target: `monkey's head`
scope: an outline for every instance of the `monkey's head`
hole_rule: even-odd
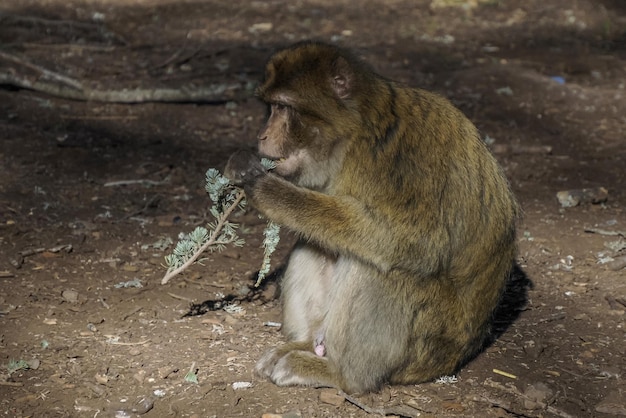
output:
[[[260,155],[277,161],[276,173],[299,185],[312,188],[324,188],[340,166],[346,144],[357,129],[360,117],[357,108],[356,92],[358,86],[364,85],[367,77],[374,72],[364,69],[365,65],[344,50],[327,44],[308,42],[298,44],[273,54],[266,67],[265,80],[256,90],[256,95],[269,106],[268,120],[258,134]]]

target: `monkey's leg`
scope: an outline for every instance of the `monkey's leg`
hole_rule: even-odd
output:
[[[328,255],[318,248],[312,245],[301,242],[296,245],[292,252],[288,265],[282,280],[283,310],[283,325],[282,330],[290,341],[308,341],[319,340],[320,331],[323,327],[322,323],[328,311],[329,295],[336,257]],[[307,349],[313,350],[313,342]]]
[[[286,368],[288,363],[298,362],[298,360],[286,360],[296,357],[303,357],[305,363],[318,363],[317,369],[325,369],[327,361],[323,359],[319,362],[312,360],[310,355],[316,356],[321,359],[325,353],[325,336],[324,319],[328,311],[330,299],[329,295],[336,258],[327,254],[319,248],[304,242],[299,242],[292,251],[287,268],[282,280],[283,294],[283,332],[291,342],[267,351],[257,364],[256,370],[259,375],[268,377],[280,385],[298,384],[320,386],[329,385],[327,378],[322,384],[313,379],[305,380],[291,379],[287,378]]]

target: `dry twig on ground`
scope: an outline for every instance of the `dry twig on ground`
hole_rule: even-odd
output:
[[[0,83],[20,88],[28,89],[62,98],[75,100],[117,103],[168,102],[175,102],[220,103],[238,98],[233,92],[244,91],[240,83],[215,83],[203,86],[191,85],[184,85],[177,88],[118,88],[109,89],[91,88],[84,82],[47,69],[22,58],[0,51],[0,59],[13,64],[14,67],[0,68]],[[36,74],[31,77],[25,74],[19,69],[26,69]],[[240,98],[246,97],[245,92],[241,92]]]

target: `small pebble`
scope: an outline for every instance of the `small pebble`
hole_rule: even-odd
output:
[[[524,407],[527,409],[537,409],[542,408],[545,401],[553,395],[553,391],[543,382],[537,382],[528,386],[525,391],[524,394],[527,399],[524,400]]]
[[[28,364],[29,368],[35,370],[39,368],[40,364],[40,360],[38,359],[31,359],[33,360],[28,360],[26,363]]]
[[[96,373],[95,378],[96,382],[100,384],[104,384],[108,383],[108,377],[105,375],[103,375]]]
[[[241,389],[246,389],[252,387],[252,383],[250,382],[235,382],[232,384],[232,388],[236,390]]]
[[[606,414],[610,414],[614,416],[626,416],[626,404],[624,401],[624,393],[619,393],[622,391],[616,390],[610,393],[595,407],[595,411]]]
[[[337,406],[341,406],[345,400],[344,396],[338,394],[336,389],[323,389],[320,393],[319,398],[321,402],[332,405]]]
[[[144,381],[147,373],[146,372],[146,371],[142,369],[137,372],[133,374],[133,379],[138,382],[138,383],[143,384]]]
[[[77,292],[73,290],[65,290],[62,292],[62,296],[65,301],[69,303],[76,303],[78,300],[78,292]]]
[[[141,399],[134,403],[124,401],[112,403],[106,407],[106,410],[114,412],[114,417],[131,417],[135,414],[142,415],[148,412],[153,409],[154,405],[154,399],[147,397]]]

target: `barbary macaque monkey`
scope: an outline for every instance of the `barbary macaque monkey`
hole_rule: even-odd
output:
[[[283,330],[289,342],[266,352],[256,365],[257,372],[279,385],[333,386],[353,394],[378,390],[382,384],[414,384],[453,374],[482,348],[490,332],[492,316],[515,261],[515,225],[518,209],[503,172],[480,138],[475,126],[447,100],[426,91],[410,88],[381,77],[350,52],[331,45],[305,41],[275,53],[266,65],[265,80],[255,93],[270,107],[269,119],[258,135],[259,155],[241,150],[230,157],[224,175],[244,187],[249,203],[267,218],[295,232],[300,239],[291,254],[282,279]],[[276,168],[268,172],[259,162],[260,155],[276,161]]]

